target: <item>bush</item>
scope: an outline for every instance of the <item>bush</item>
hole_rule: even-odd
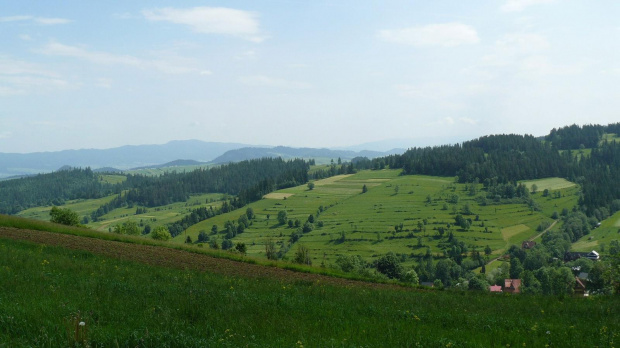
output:
[[[69,209],[65,209],[54,206],[49,213],[51,218],[50,221],[52,222],[70,226],[79,226],[79,218],[78,214]]]
[[[379,272],[393,279],[399,279],[403,273],[403,269],[397,257],[393,252],[390,252],[385,255],[377,260],[377,265],[376,267]]]
[[[167,227],[163,226],[158,226],[151,234],[152,239],[166,241],[170,240],[172,238],[171,235],[168,230]]]

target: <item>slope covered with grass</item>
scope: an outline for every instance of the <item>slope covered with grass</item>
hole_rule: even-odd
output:
[[[109,346],[174,347],[320,347],[363,347],[410,346],[447,347],[544,346],[581,347],[585,341],[590,346],[609,347],[614,346],[620,327],[617,297],[575,298],[556,298],[529,296],[500,296],[477,292],[419,291],[390,287],[342,286],[321,282],[266,276],[225,276],[207,271],[162,267],[102,256],[87,252],[5,239],[0,236],[0,341],[11,347],[44,346],[74,346],[105,347]]]

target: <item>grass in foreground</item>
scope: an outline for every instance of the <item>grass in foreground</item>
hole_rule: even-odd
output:
[[[277,279],[226,277],[206,273],[156,267],[101,257],[85,252],[0,239],[0,341],[11,347],[44,346],[220,347],[324,347],[363,347],[414,346],[437,347],[558,346],[565,347],[588,346],[611,347],[616,341],[620,328],[619,297],[575,298],[558,298],[499,295],[469,292],[433,291],[409,291],[394,289],[345,288],[318,283]]]

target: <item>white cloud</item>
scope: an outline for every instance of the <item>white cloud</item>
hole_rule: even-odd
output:
[[[116,55],[104,52],[92,52],[79,47],[71,46],[55,42],[50,42],[38,52],[48,55],[55,56],[62,56],[78,58],[90,61],[94,63],[103,64],[117,64],[134,66],[139,67],[143,63],[140,59],[126,55]]]
[[[177,57],[154,60],[146,60],[128,55],[118,55],[105,52],[95,51],[90,51],[80,47],[66,45],[52,41],[37,52],[47,55],[71,57],[85,60],[93,63],[105,65],[121,65],[128,66],[140,69],[152,69],[169,74],[200,73],[205,70],[201,70],[189,66],[183,62],[185,64],[176,64],[175,60],[181,60]]]
[[[0,86],[0,96],[8,96],[26,94],[36,91],[47,91],[69,87],[70,83],[55,73],[28,62],[17,60],[4,56],[0,56]]]
[[[466,123],[472,125],[476,125],[477,123],[477,121],[468,117],[460,117],[459,120],[464,123]]]
[[[498,66],[505,66],[517,63],[520,60],[530,55],[537,55],[541,52],[548,49],[550,46],[546,38],[541,35],[533,33],[511,33],[503,36],[503,37],[496,41],[493,53],[488,55],[484,56],[482,60],[485,65]]]
[[[34,17],[31,16],[10,16],[6,17],[0,17],[0,23],[5,22],[6,22],[25,21],[30,20]]]
[[[39,17],[24,15],[19,15],[21,16],[16,16],[0,17],[0,22],[7,22],[28,21],[32,21],[38,24],[45,25],[49,25],[66,24],[72,21],[67,19],[61,18],[57,18]]]
[[[378,34],[379,38],[385,41],[401,44],[419,46],[443,46],[448,47],[466,44],[477,44],[480,40],[476,31],[472,26],[459,23],[447,23],[445,24],[434,24],[418,27],[412,27],[400,29],[380,30]]]
[[[251,60],[256,58],[256,52],[252,50],[248,50],[234,57],[235,60]]]
[[[200,75],[209,76],[207,75],[212,75],[212,72],[209,70],[202,70],[201,72],[200,70]]]
[[[112,86],[112,80],[108,78],[98,78],[96,81],[95,85],[98,87],[106,89],[110,89]]]
[[[11,138],[12,134],[11,132],[5,131],[0,133],[0,139],[6,139]],[[2,90],[0,87],[0,95],[2,94]]]
[[[583,71],[583,67],[580,65],[560,65],[551,63],[548,57],[544,56],[530,56],[523,59],[520,64],[520,71],[525,74],[530,76],[553,75],[568,75],[577,74]]]
[[[189,26],[194,32],[209,34],[221,34],[234,36],[257,42],[262,42],[266,37],[260,33],[259,23],[257,19],[258,15],[251,12],[227,8],[215,7],[196,7],[187,9],[163,8],[142,11],[142,13],[148,20],[155,21],[164,21]]]
[[[502,12],[518,12],[522,11],[526,8],[534,5],[550,3],[555,2],[555,0],[507,0],[501,8]]]
[[[446,117],[443,119],[447,122],[446,123],[451,125],[455,123],[454,119],[451,117]]]
[[[512,53],[517,53],[521,54],[535,52],[549,48],[549,44],[546,38],[542,35],[531,33],[515,33],[511,34],[507,34],[497,41],[496,45],[500,50]]]
[[[240,78],[240,82],[246,85],[251,86],[257,86],[270,87],[290,89],[304,89],[309,88],[312,86],[304,82],[291,81],[279,78],[275,78],[262,75],[255,75],[253,76],[245,76]]]
[[[44,25],[66,24],[71,22],[70,20],[61,18],[47,18],[35,17],[34,20],[36,23]]]
[[[23,34],[19,35],[19,37],[21,40],[27,41],[31,41],[33,39],[29,36],[31,35]]]

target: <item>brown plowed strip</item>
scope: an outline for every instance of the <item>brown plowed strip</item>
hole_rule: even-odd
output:
[[[269,278],[284,281],[305,281],[325,283],[334,285],[378,288],[409,289],[398,285],[372,283],[345,279],[315,274],[296,272],[280,268],[263,266],[214,257],[207,255],[189,252],[162,247],[134,244],[49,232],[0,227],[0,238],[6,238],[16,240],[22,240],[41,244],[91,252],[95,254],[113,258],[138,262],[155,266],[203,271],[228,276],[234,276],[258,278]]]

